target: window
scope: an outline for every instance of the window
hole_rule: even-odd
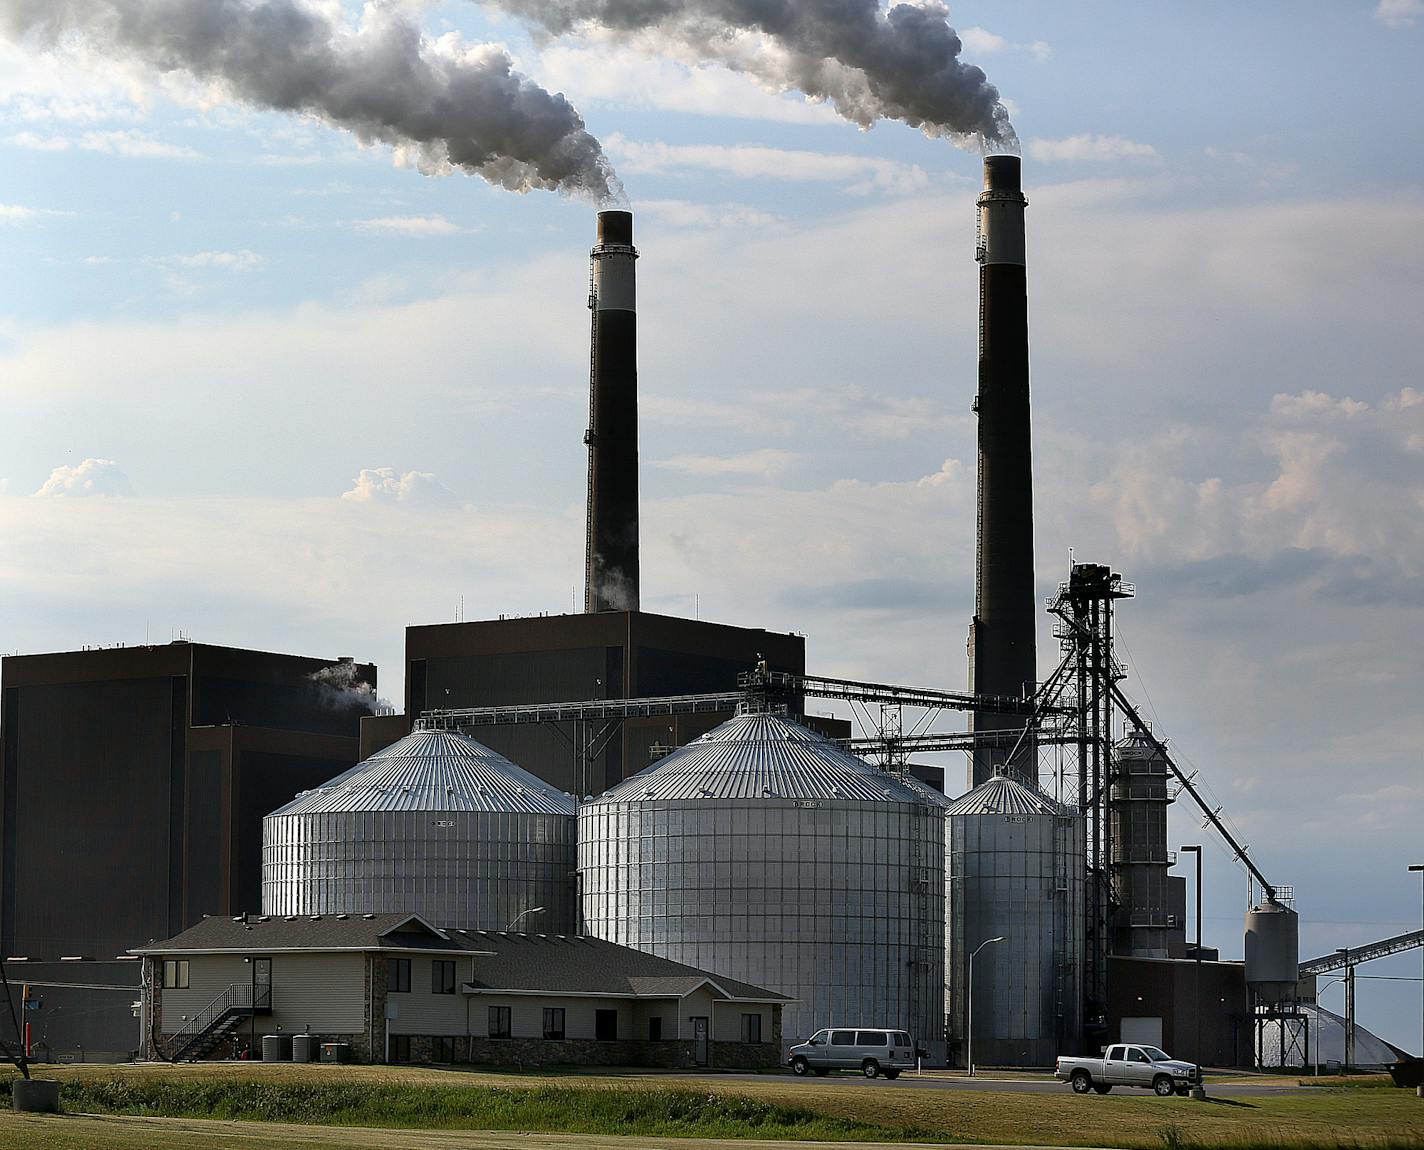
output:
[[[651,1016],[648,1021],[649,1023],[649,1041],[662,1041],[662,1024],[663,1020],[661,1016]]]
[[[389,1038],[390,1062],[407,1062],[411,1060],[410,1035],[391,1035]]]
[[[456,990],[456,965],[455,960],[433,960],[432,965],[432,994],[454,994]]]
[[[543,1011],[543,1038],[561,1040],[565,1038],[565,1008],[549,1008],[545,1007]]]
[[[488,1011],[488,1037],[493,1038],[512,1038],[512,1031],[511,1008],[507,1006],[489,1006]]]
[[[1127,1060],[1136,1063],[1148,1063],[1149,1059],[1141,1050],[1134,1048],[1129,1048],[1127,1054]]]
[[[410,981],[411,961],[407,958],[395,958],[388,960],[388,993],[408,993],[410,989]]]
[[[617,1039],[617,1023],[618,1015],[616,1009],[596,1009],[595,1014],[595,1039],[599,1041],[613,1041]]]
[[[452,1063],[457,1060],[456,1049],[456,1039],[452,1037],[436,1037],[433,1041],[433,1059],[438,1063]]]
[[[743,1013],[741,1022],[742,1042],[749,1044],[760,1044],[762,1040],[762,1017],[760,1013]]]
[[[879,1047],[885,1047],[889,1045],[888,1036],[885,1032],[879,1032],[859,1031],[857,1035],[856,1044],[860,1046]]]
[[[836,1030],[831,1033],[830,1044],[834,1046],[855,1046],[855,1032],[846,1030]]]
[[[163,960],[162,987],[166,989],[185,989],[189,987],[189,960]]]

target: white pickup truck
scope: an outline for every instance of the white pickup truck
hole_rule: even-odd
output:
[[[1055,1061],[1055,1077],[1069,1082],[1074,1092],[1084,1094],[1092,1091],[1105,1095],[1115,1086],[1126,1086],[1153,1090],[1158,1096],[1185,1095],[1193,1088],[1202,1084],[1202,1074],[1200,1065],[1171,1059],[1165,1052],[1153,1046],[1136,1044],[1119,1044],[1108,1047],[1102,1059],[1061,1057]]]

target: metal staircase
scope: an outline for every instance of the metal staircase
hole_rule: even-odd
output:
[[[260,1012],[270,1011],[270,989],[265,987],[258,997],[257,1008],[254,1008],[254,987],[249,984],[231,984],[179,1030],[167,1038],[170,1049],[168,1060],[174,1064],[183,1059],[194,1061],[203,1058],[223,1041],[231,1036],[242,1022]]]

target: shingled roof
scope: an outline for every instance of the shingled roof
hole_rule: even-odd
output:
[[[792,999],[770,990],[680,964],[661,957],[591,937],[514,934],[468,931],[464,935],[482,955],[474,965],[476,979],[465,987],[473,993],[526,992],[623,997],[682,997],[707,983],[729,998],[763,1002],[788,1002]]]
[[[229,951],[360,951],[387,950],[467,952],[478,949],[456,932],[440,931],[420,916],[409,913],[293,916],[210,916],[172,938],[130,949],[136,954],[211,953]]]

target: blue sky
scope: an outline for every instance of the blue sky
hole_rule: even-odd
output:
[[[1360,943],[1416,924],[1424,794],[1418,763],[1424,605],[1424,329],[1424,4],[954,4],[948,18],[1008,105],[1023,143],[1029,210],[1039,583],[1047,596],[1075,556],[1114,563],[1140,590],[1122,615],[1134,694],[1220,798],[1268,874],[1295,885],[1308,954]],[[590,203],[552,192],[509,193],[466,174],[432,177],[313,119],[266,112],[182,72],[158,73],[101,42],[68,40],[58,52],[0,39],[0,650],[36,651],[171,637],[378,660],[385,694],[398,698],[403,626],[454,617],[569,609],[580,594]],[[589,33],[542,41],[516,20],[475,3],[404,4],[429,41],[504,44],[521,71],[572,101],[619,171],[638,219],[646,608],[805,633],[814,669],[852,677],[961,686],[972,593],[975,369],[973,215],[979,157],[891,121],[863,133],[826,106],[664,50]],[[1419,984],[1372,981],[1360,989],[1361,1020],[1395,1043],[1418,1047]],[[1208,936],[1238,955],[1246,878],[1220,851],[1207,854]],[[1203,836],[1186,810],[1173,809],[1173,845]],[[1369,973],[1418,977],[1417,956],[1379,963]],[[321,10],[354,23],[359,9],[326,0]]]

